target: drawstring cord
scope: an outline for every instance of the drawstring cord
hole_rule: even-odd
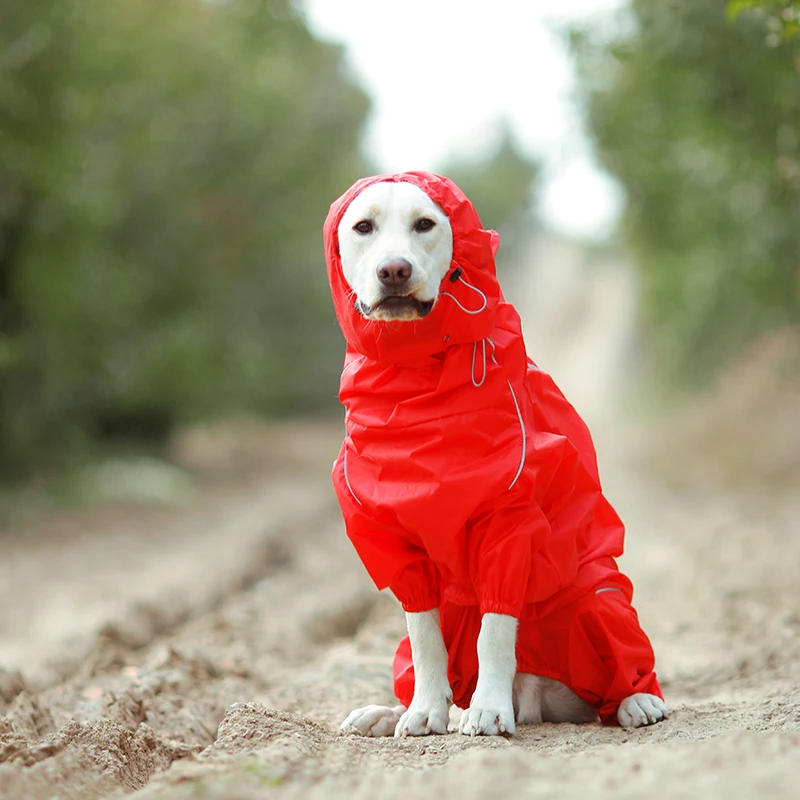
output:
[[[486,346],[487,340],[491,347],[491,358],[494,363],[498,363],[495,356],[495,346],[493,341],[488,337],[473,343],[473,350],[471,374],[472,385],[477,388],[481,387],[485,382],[487,371],[487,359]],[[451,275],[449,279],[451,283],[460,282],[466,287],[480,296],[482,303],[479,309],[468,309],[450,292],[443,291],[441,295],[451,298],[461,310],[470,315],[476,315],[484,311],[488,305],[487,297],[480,289],[468,283],[463,277],[463,271],[462,267],[457,267]],[[476,366],[478,347],[480,343],[482,367],[479,380],[476,376]]]
[[[487,367],[487,358],[486,343],[488,342],[491,347],[491,351],[490,358],[495,365],[499,365],[495,353],[496,347],[493,341],[489,336],[480,341],[482,353],[482,369],[480,382],[476,380],[475,373],[475,366],[477,354],[478,342],[473,342],[472,373],[471,377],[473,385],[478,388],[483,385],[486,377]]]
[[[493,363],[498,366],[496,355],[496,346],[491,337],[486,337],[478,341],[473,342],[473,350],[471,372],[471,380],[474,387],[479,388],[484,384],[487,374],[487,341],[491,349],[490,357]],[[520,427],[521,439],[521,452],[520,461],[516,472],[507,489],[512,489],[520,478],[525,465],[527,454],[527,433],[521,409],[513,386],[510,380],[506,379]],[[462,277],[463,271],[459,266],[450,277],[451,282],[459,281],[467,287],[481,296],[483,303],[479,310],[470,310],[466,308],[450,293],[444,291],[442,294],[451,298],[465,313],[473,315],[481,312],[489,305],[485,294],[475,287],[465,281]],[[479,380],[476,376],[476,365],[479,343],[481,348],[481,356],[482,366]]]
[[[475,375],[475,365],[478,346],[478,342],[477,341],[473,343],[473,349],[472,364],[471,377],[473,385],[477,388],[481,387],[485,381],[487,369],[486,354],[486,339],[482,339],[480,342],[482,349],[482,361],[483,363],[480,381],[477,381]]]
[[[462,305],[456,297],[451,293],[443,291],[441,296],[446,296],[451,298],[461,310],[470,315],[476,315],[487,309],[488,301],[486,296],[481,290],[467,282],[463,277],[463,271],[459,266],[450,277],[450,281],[454,283],[458,281],[481,297],[482,301],[481,307],[476,310],[471,310]]]

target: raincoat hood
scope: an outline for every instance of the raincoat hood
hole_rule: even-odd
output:
[[[337,318],[350,349],[386,366],[412,361],[438,353],[452,345],[479,341],[490,335],[494,326],[498,303],[502,302],[502,294],[497,280],[494,259],[499,243],[499,235],[494,231],[483,229],[475,208],[460,189],[450,180],[428,172],[415,171],[369,177],[358,181],[331,205],[323,230],[327,270]],[[365,319],[355,308],[355,295],[343,275],[338,237],[338,226],[350,203],[367,187],[380,182],[405,182],[417,186],[436,202],[449,218],[453,237],[453,253],[450,268],[440,286],[436,303],[429,315],[419,321],[383,322]]]

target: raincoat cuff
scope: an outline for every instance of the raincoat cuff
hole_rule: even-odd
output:
[[[440,606],[440,601],[438,597],[432,597],[428,598],[421,598],[408,601],[400,600],[401,604],[404,611],[408,613],[419,613],[435,609]]]
[[[524,603],[518,602],[512,602],[496,600],[482,600],[480,604],[480,611],[481,615],[488,613],[501,614],[511,616],[519,619],[521,615]]]
[[[405,611],[415,613],[427,611],[440,606],[440,581],[438,572],[433,562],[426,558],[421,558],[406,565],[394,577],[390,585],[392,591],[401,604]]]

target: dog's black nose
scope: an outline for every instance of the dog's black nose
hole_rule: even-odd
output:
[[[380,282],[388,288],[396,289],[400,289],[407,283],[411,276],[412,272],[412,265],[408,260],[401,258],[389,259],[379,264],[377,270],[377,276]]]

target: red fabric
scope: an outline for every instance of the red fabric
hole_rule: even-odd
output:
[[[551,379],[528,359],[516,310],[504,301],[496,276],[494,257],[500,237],[482,228],[475,209],[451,181],[429,173],[413,172],[360,180],[332,205],[324,227],[326,260],[335,308],[348,345],[339,396],[345,407],[346,436],[333,470],[333,480],[350,538],[379,590],[389,586],[408,612],[440,607],[451,660],[451,675],[458,705],[468,705],[477,671],[475,650],[480,614],[493,611],[520,617],[519,669],[559,678],[600,708],[622,700],[618,671],[629,677],[627,695],[646,682],[656,688],[652,651],[631,610],[594,592],[597,587],[621,586],[630,601],[630,583],[619,572],[613,559],[622,553],[624,526],[601,492],[594,448],[587,427]],[[336,227],[349,204],[365,187],[380,181],[405,181],[423,189],[448,214],[453,232],[453,260],[432,312],[421,321],[390,323],[367,321],[355,308],[354,297],[342,274]],[[407,676],[401,645],[395,665],[396,690],[402,702],[409,700]],[[562,631],[557,648],[548,637],[557,629]],[[637,636],[620,633],[635,628]]]

